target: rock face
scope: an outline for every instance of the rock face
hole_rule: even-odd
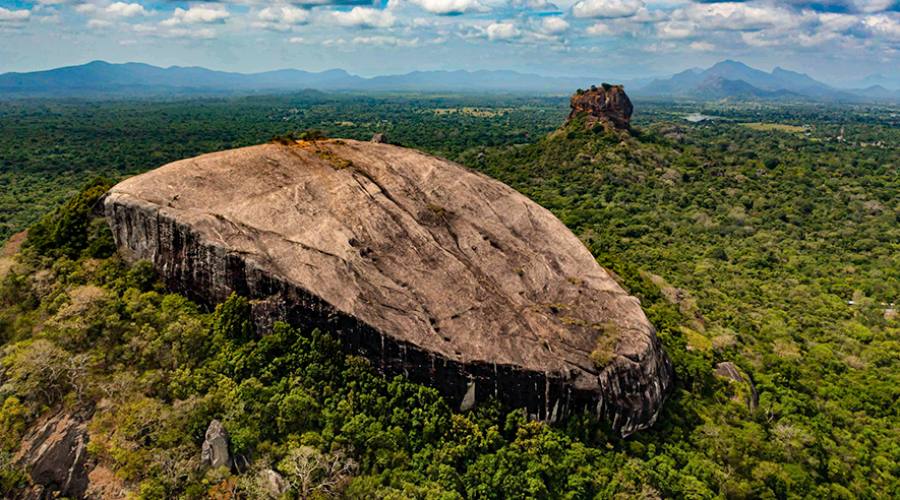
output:
[[[227,433],[220,421],[216,420],[212,420],[205,434],[205,439],[202,445],[201,454],[201,462],[208,467],[215,468],[224,467],[231,470],[233,463],[229,448],[229,441]]]
[[[672,369],[637,299],[626,294],[571,232],[549,212],[507,186],[448,161],[392,145],[344,140],[323,140],[285,145],[269,144],[216,153],[176,162],[117,184],[105,199],[105,211],[120,250],[127,258],[150,260],[171,288],[210,305],[224,300],[233,291],[253,299],[254,317],[262,327],[281,319],[307,330],[316,326],[337,333],[347,351],[366,356],[385,374],[400,374],[437,388],[455,405],[467,407],[490,398],[525,409],[536,418],[555,420],[583,409],[605,418],[624,435],[653,424],[671,382]],[[602,367],[591,359],[598,346],[603,346]]]
[[[24,466],[37,488],[28,495],[38,498],[50,498],[58,496],[79,498],[83,496],[88,485],[88,471],[86,466],[88,437],[85,423],[72,415],[61,413],[52,416],[40,423],[23,439],[20,449],[14,458],[15,462]]]
[[[735,396],[735,399],[746,404],[750,410],[754,410],[758,407],[759,397],[754,384],[748,375],[747,375],[732,362],[719,362],[715,368],[714,373],[717,377],[725,379],[734,384],[741,389]]]
[[[614,85],[604,84],[600,87],[592,87],[585,91],[580,90],[571,96],[570,103],[571,110],[569,120],[581,114],[586,114],[588,125],[593,125],[599,122],[610,125],[617,129],[628,129],[630,125],[630,119],[633,112],[633,106],[622,85]]]

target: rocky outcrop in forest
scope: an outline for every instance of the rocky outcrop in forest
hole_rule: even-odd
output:
[[[59,495],[78,498],[83,496],[88,486],[87,448],[88,436],[85,423],[76,416],[64,413],[46,417],[37,423],[23,440],[14,461],[25,468],[33,484],[30,490],[22,492],[21,498],[53,498]]]
[[[570,105],[571,109],[568,120],[582,115],[586,117],[587,124],[592,126],[598,123],[610,126],[616,129],[628,129],[630,125],[630,119],[633,112],[633,106],[622,85],[612,85],[604,83],[599,87],[593,86],[587,90],[580,89],[570,97]]]
[[[501,183],[448,161],[405,148],[374,142],[319,140],[269,144],[210,154],[176,162],[117,184],[105,198],[105,211],[119,249],[128,259],[151,261],[170,289],[207,304],[216,304],[234,292],[252,299],[254,318],[263,331],[278,319],[308,330],[317,327],[336,333],[347,352],[365,355],[385,374],[401,374],[436,388],[452,403],[463,410],[493,397],[513,407],[524,407],[532,417],[554,421],[583,410],[607,419],[623,436],[653,424],[672,382],[672,368],[637,299],[627,294],[572,233],[548,211]]]

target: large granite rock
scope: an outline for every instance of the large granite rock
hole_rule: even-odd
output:
[[[633,106],[622,85],[614,85],[604,84],[599,87],[593,86],[587,90],[580,90],[571,96],[570,101],[571,112],[570,110],[569,120],[580,115],[584,115],[588,125],[594,125],[598,122],[616,129],[628,129],[630,125],[630,119],[633,112]]]
[[[653,424],[671,382],[672,369],[637,299],[627,294],[593,258],[581,242],[552,214],[504,184],[450,162],[409,149],[384,144],[346,140],[323,140],[285,144],[269,144],[210,154],[177,162],[117,184],[105,199],[105,210],[119,248],[128,258],[151,260],[170,288],[210,304],[224,300],[232,291],[254,299],[254,316],[262,327],[280,319],[305,328],[322,327],[338,333],[346,350],[367,356],[386,374],[401,373],[437,388],[454,404],[468,407],[492,397],[527,410],[537,418],[555,420],[582,409],[607,418],[623,435]]]
[[[79,498],[83,496],[88,485],[87,448],[88,436],[85,423],[78,417],[64,412],[46,417],[37,423],[22,441],[20,448],[14,457],[14,462],[24,466],[35,487],[22,494],[22,498],[54,498],[59,496]]]

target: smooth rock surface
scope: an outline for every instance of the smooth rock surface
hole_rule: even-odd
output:
[[[304,329],[321,327],[338,333],[346,350],[368,356],[386,374],[401,373],[437,388],[456,405],[493,398],[527,410],[537,418],[554,420],[583,409],[607,418],[623,435],[652,424],[671,383],[671,366],[637,300],[625,293],[573,234],[548,211],[503,184],[448,161],[394,145],[346,140],[322,140],[288,145],[269,144],[210,154],[177,162],[117,184],[105,198],[105,211],[119,248],[127,258],[151,260],[170,288],[212,305],[223,300],[233,291],[254,299],[254,315],[261,326],[283,319]],[[600,342],[612,349],[608,364],[597,369],[590,356]]]

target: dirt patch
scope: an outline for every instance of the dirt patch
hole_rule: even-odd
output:
[[[109,499],[123,499],[127,497],[127,489],[124,483],[108,468],[101,466],[97,466],[88,474],[88,485],[86,493],[86,498]]]
[[[27,231],[28,230],[13,234],[2,248],[0,248],[0,257],[11,257],[17,253],[26,239],[27,237]]]

